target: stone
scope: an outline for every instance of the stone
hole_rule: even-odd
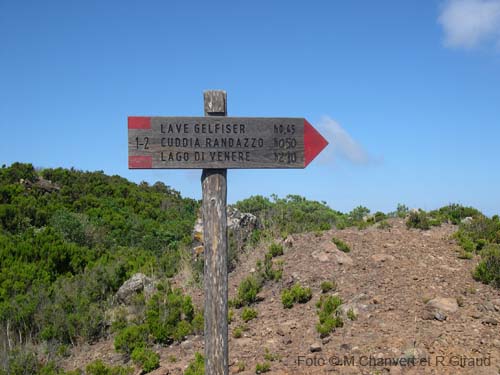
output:
[[[322,347],[320,343],[315,343],[311,344],[310,348],[310,352],[315,353],[313,352],[318,352],[322,351]]]
[[[458,306],[457,302],[455,298],[448,298],[438,297],[431,300],[427,303],[427,306],[431,307],[437,310],[444,312],[454,313],[458,310]]]
[[[371,259],[375,262],[381,262],[392,261],[395,259],[394,256],[387,254],[375,254],[371,256]]]
[[[483,319],[482,324],[487,325],[496,325],[494,326],[498,325],[498,321],[496,319],[490,318],[488,318],[484,320]]]
[[[473,219],[473,218],[469,216],[470,217],[466,217],[461,220],[461,224],[468,224],[472,223]]]
[[[227,207],[227,226],[228,232],[231,232],[233,237],[236,242],[238,247],[242,246],[254,230],[259,228],[259,223],[257,217],[250,213],[243,213],[233,207]],[[203,237],[203,223],[201,215],[199,211],[198,217],[193,228],[192,234],[193,254],[198,256],[203,253],[199,247],[203,247],[204,242]]]
[[[434,319],[439,321],[443,321],[447,319],[447,316],[443,313],[440,311],[436,311],[434,314]]]
[[[330,261],[330,256],[326,252],[319,250],[317,250],[313,252],[312,251],[311,256],[320,262],[322,262],[322,263]]]
[[[127,304],[131,302],[133,297],[138,293],[144,292],[147,297],[152,294],[155,288],[154,284],[152,279],[141,273],[135,273],[131,278],[124,282],[115,295],[115,302]]]

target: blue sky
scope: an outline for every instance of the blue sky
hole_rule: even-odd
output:
[[[0,125],[3,141],[0,150],[0,163],[30,162],[39,167],[72,167],[85,170],[100,170],[136,181],[162,181],[188,196],[200,198],[200,171],[155,170],[141,171],[127,169],[127,115],[199,116],[203,114],[203,89],[225,89],[228,93],[228,111],[231,116],[305,117],[330,138],[328,149],[305,170],[229,170],[228,175],[228,198],[230,202],[256,194],[298,194],[326,202],[332,207],[346,212],[361,203],[373,210],[392,211],[400,201],[411,207],[434,208],[453,202],[474,206],[489,214],[500,213],[499,183],[500,145],[500,0],[404,1],[175,1],[0,1]]]

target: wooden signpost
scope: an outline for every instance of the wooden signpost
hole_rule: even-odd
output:
[[[201,180],[202,184],[202,215],[204,230],[204,282],[205,304],[204,316],[205,324],[205,375],[228,375],[228,299],[227,248],[227,168],[305,168],[329,143],[303,118],[267,118],[227,117],[227,97],[225,91],[214,90],[204,92],[204,107],[205,117],[162,117],[132,116],[128,118],[128,142],[129,156],[128,161],[130,169],[203,169]]]

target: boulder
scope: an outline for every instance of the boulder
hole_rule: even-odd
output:
[[[145,275],[141,273],[135,273],[131,278],[124,282],[115,295],[115,301],[119,303],[127,304],[131,302],[133,298],[137,293],[144,292],[147,296],[151,295],[154,291],[155,287],[153,280]]]
[[[473,218],[469,216],[470,217],[466,217],[461,220],[461,224],[468,224],[472,223],[473,219]]]
[[[457,311],[458,310],[458,306],[457,302],[455,298],[448,298],[438,297],[431,300],[427,303],[427,307],[428,306],[442,312],[446,312],[453,313]]]
[[[242,246],[254,230],[259,228],[258,218],[254,215],[249,213],[243,213],[232,207],[228,207],[227,212],[227,226],[229,234],[232,235],[238,247]],[[200,210],[192,232],[193,244],[193,254],[197,256],[203,253],[203,246],[204,242],[203,237],[203,223]]]

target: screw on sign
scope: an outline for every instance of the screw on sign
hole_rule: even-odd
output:
[[[275,118],[227,117],[227,97],[225,91],[213,90],[204,92],[204,117],[184,117],[132,116],[128,118],[128,161],[130,169],[203,169],[201,180],[202,184],[202,216],[204,228],[204,240],[205,344],[205,373],[209,375],[228,375],[228,336],[227,223],[226,213],[227,197],[227,169],[274,168],[304,168],[329,144],[305,118]]]

